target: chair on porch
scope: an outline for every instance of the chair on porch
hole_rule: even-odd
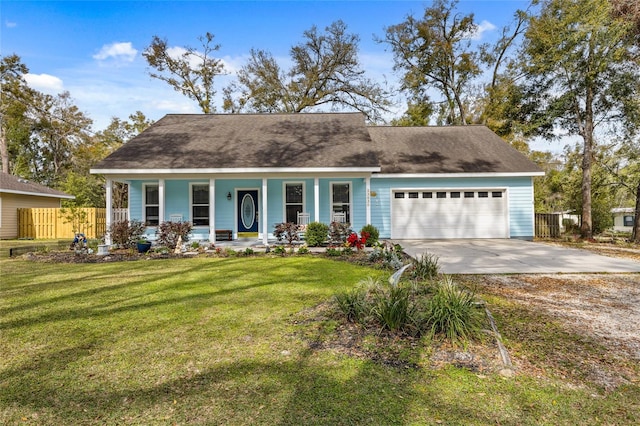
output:
[[[300,239],[300,240],[304,240],[307,226],[309,225],[310,221],[310,213],[306,212],[298,212],[297,215],[298,235]]]
[[[181,222],[183,221],[183,217],[182,214],[171,214],[169,217],[169,221],[174,222]]]
[[[335,212],[333,213],[332,222],[342,223],[346,223],[346,213],[344,212]]]

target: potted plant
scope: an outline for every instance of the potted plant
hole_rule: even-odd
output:
[[[151,246],[151,242],[145,239],[141,239],[137,241],[137,249],[139,253],[146,253],[150,250]]]

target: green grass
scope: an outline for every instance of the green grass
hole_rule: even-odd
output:
[[[317,325],[298,320],[301,312],[328,300],[336,293],[347,291],[366,276],[387,278],[383,272],[343,262],[313,257],[262,257],[244,258],[139,260],[132,262],[93,264],[45,264],[16,259],[0,259],[0,424],[233,424],[297,425],[304,424],[568,424],[632,424],[638,422],[640,391],[636,384],[607,394],[588,385],[568,387],[552,375],[538,378],[521,375],[512,380],[453,367],[437,370],[423,364],[417,368],[394,368],[328,350],[312,349],[309,336]],[[414,350],[426,355],[430,349],[421,345]],[[553,351],[553,341],[545,341],[548,350]],[[336,325],[328,321],[324,334]]]

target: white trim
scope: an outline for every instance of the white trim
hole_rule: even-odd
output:
[[[216,242],[215,224],[215,212],[216,208],[215,197],[215,179],[211,178],[209,181],[209,240],[212,244]]]
[[[189,182],[189,220],[193,225],[193,229],[202,229],[210,226],[211,222],[210,220],[211,212],[211,205],[210,182]],[[193,206],[194,208],[193,199],[193,187],[194,185],[204,186],[208,187],[209,191],[209,203],[207,204],[209,208],[209,224],[205,225],[200,225],[196,226],[194,222],[193,213]],[[202,204],[198,204],[198,206],[203,206]]]
[[[314,181],[314,221],[316,222],[320,222],[320,198],[319,191],[320,193],[319,186],[319,178],[315,176]]]
[[[128,174],[134,175],[157,174],[167,174],[171,175],[178,174],[229,174],[266,173],[285,173],[289,174],[310,173],[334,173],[338,172],[353,173],[357,172],[364,173],[371,173],[380,172],[381,167],[314,167],[306,168],[268,167],[264,168],[254,167],[248,168],[207,168],[161,169],[90,169],[90,174],[115,174],[119,175]]]
[[[365,219],[365,225],[371,224],[371,205],[370,201],[371,195],[370,197],[371,189],[371,180],[368,176],[366,179],[365,177],[365,198],[366,196],[365,205],[366,210]]]
[[[112,192],[113,190],[112,186],[113,184],[111,179],[106,179],[105,183],[106,215],[106,224],[105,222],[106,230],[109,231],[112,225],[113,213],[113,207]],[[105,244],[110,245],[112,244],[112,240],[111,236],[108,231],[105,235]]]
[[[19,195],[39,196],[43,197],[56,198],[71,199],[75,199],[76,197],[72,195],[58,195],[52,194],[40,193],[25,191],[14,190],[4,189],[0,189],[0,193],[14,194]]]
[[[141,201],[142,213],[141,211],[142,222],[147,226],[157,226],[161,223],[160,218],[160,202],[159,183],[146,182],[142,184],[142,203]],[[146,188],[149,186],[158,187],[158,216],[158,225],[147,225],[146,210],[146,206],[157,206],[154,204],[146,204]]]
[[[292,180],[292,181],[282,181],[283,207],[283,222],[286,222],[287,204],[286,195],[287,197],[286,189],[287,184],[297,185],[302,185],[302,212],[306,212],[306,185],[305,181],[297,181]],[[299,204],[297,203],[289,203],[292,204]]]
[[[158,179],[159,201],[159,225],[163,223],[165,220],[165,206],[166,208],[165,197],[166,192],[165,189],[165,179]]]
[[[263,177],[262,182],[262,211],[259,217],[262,219],[262,240],[264,245],[268,247],[268,222],[267,218],[268,206],[267,194],[268,190],[268,179]],[[260,191],[258,191],[258,196],[260,199]]]
[[[385,179],[394,178],[465,178],[488,177],[521,177],[544,176],[546,172],[511,172],[507,173],[491,172],[484,173],[480,172],[478,173],[427,173],[405,174],[375,174],[371,176],[374,178],[381,178]]]
[[[354,216],[353,218],[354,211],[353,206],[353,181],[329,181],[329,221],[332,221],[334,211],[333,210],[333,184],[349,184],[349,217],[347,221],[350,225],[353,225]]]

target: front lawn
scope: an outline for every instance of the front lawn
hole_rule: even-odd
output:
[[[344,262],[309,256],[283,257],[244,257],[147,260],[94,264],[49,264],[16,259],[0,259],[0,424],[332,424],[637,424],[640,390],[636,383],[608,393],[587,384],[568,387],[551,375],[518,375],[512,380],[451,365],[437,370],[429,361],[431,345],[420,340],[409,356],[417,364],[392,366],[316,344],[313,335],[330,335],[339,326],[334,318],[312,320],[314,308],[368,276],[387,278],[384,272]],[[553,340],[546,349],[553,351]]]

